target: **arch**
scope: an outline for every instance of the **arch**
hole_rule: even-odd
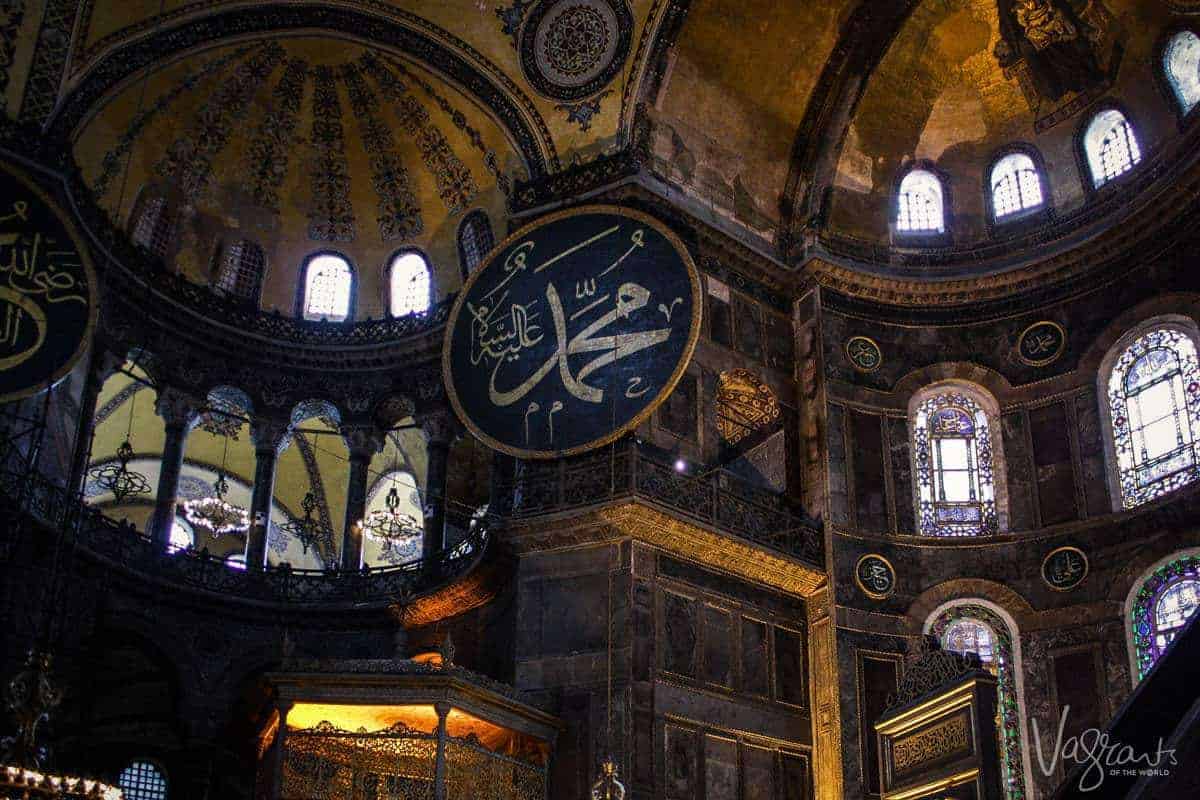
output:
[[[1006,222],[1025,217],[1045,207],[1046,195],[1044,173],[1028,150],[1022,148],[1009,150],[996,157],[989,171],[989,207],[994,221]]]
[[[491,222],[485,210],[481,209],[474,209],[465,216],[459,226],[457,238],[458,251],[463,280],[480,265],[496,244]]]
[[[388,271],[388,305],[390,316],[397,317],[427,313],[433,304],[433,276],[430,261],[422,252],[414,248],[406,248],[393,255],[389,262]]]
[[[1200,548],[1190,548],[1174,552],[1158,560],[1132,583],[1124,602],[1124,615],[1127,651],[1129,655],[1131,681],[1135,687],[1152,668],[1178,629],[1178,624],[1167,630],[1160,630],[1158,615],[1159,605],[1171,590],[1188,585],[1191,589],[1191,607],[1183,621],[1200,606]]]
[[[311,321],[325,320],[339,322],[351,320],[354,316],[356,289],[356,273],[349,259],[337,252],[325,250],[313,254],[306,258],[302,267],[297,312],[298,316]]]
[[[362,563],[377,566],[381,564],[402,564],[421,558],[423,535],[421,524],[424,518],[422,497],[416,476],[408,469],[390,469],[379,476],[368,492],[364,520],[370,520],[372,514],[389,512],[388,497],[394,489],[398,503],[395,512],[413,521],[414,535],[402,540],[385,541],[373,536],[369,529],[364,531]]]
[[[941,177],[928,167],[912,166],[903,176],[899,183],[895,198],[895,231],[901,235],[940,235],[946,232],[946,191]]]
[[[961,381],[946,381],[927,386],[913,394],[908,405],[909,434],[911,440],[914,500],[919,534],[931,536],[970,536],[995,534],[1008,529],[1007,491],[999,423],[999,408],[994,398],[979,386]]]
[[[213,283],[214,288],[226,295],[259,305],[266,268],[266,256],[261,246],[250,239],[238,239],[225,245],[222,250],[220,261]]]
[[[148,758],[138,757],[121,770],[117,783],[127,800],[166,800],[168,793],[168,778],[165,770],[159,763]]]
[[[748,370],[735,369],[722,372],[718,378],[716,400],[717,427],[724,442],[729,445],[736,445],[774,426],[780,419],[780,408],[776,396],[765,382]]]
[[[1131,122],[1121,110],[1112,106],[1100,110],[1089,119],[1082,131],[1080,142],[1093,186],[1097,189],[1132,170],[1141,160],[1141,149]]]
[[[1026,797],[1026,787],[1033,786],[1025,721],[1024,674],[1019,631],[1012,616],[1002,607],[981,598],[960,598],[945,602],[933,611],[924,623],[923,633],[935,636],[945,649],[966,652],[954,646],[955,639],[949,638],[957,632],[980,633],[981,628],[986,630],[991,648],[991,662],[984,665],[997,676],[1000,696],[999,711],[1000,746],[1002,757],[1002,774],[1006,796],[1012,800]],[[958,638],[960,646],[967,643]]]
[[[1162,51],[1162,65],[1165,78],[1172,91],[1182,113],[1187,115],[1200,101],[1200,36],[1191,30],[1183,29],[1171,36]]]
[[[1169,493],[1200,478],[1200,359],[1197,344],[1200,334],[1193,320],[1175,314],[1147,319],[1118,339],[1104,356],[1097,374],[1097,395],[1101,409],[1109,486],[1115,512],[1131,509]]]
[[[170,265],[177,246],[179,215],[177,204],[169,197],[168,193],[159,188],[147,186],[141,191],[130,218],[129,234],[132,241],[156,257],[166,265]]]

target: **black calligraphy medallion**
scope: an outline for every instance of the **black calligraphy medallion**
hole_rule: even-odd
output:
[[[674,388],[692,355],[701,325],[700,283],[690,254],[670,230],[648,215],[611,206],[588,206],[548,216],[508,237],[485,265],[470,276],[450,314],[443,354],[444,377],[451,402],[465,425],[490,446],[517,457],[550,458],[583,452],[610,442],[640,424]]]
[[[1051,321],[1039,321],[1026,328],[1018,337],[1017,354],[1021,361],[1032,366],[1045,366],[1057,360],[1065,352],[1066,342],[1066,332],[1060,325]]]
[[[1076,547],[1064,546],[1051,551],[1042,562],[1042,578],[1053,589],[1059,591],[1067,591],[1079,585],[1087,575],[1089,568],[1088,560],[1084,552]]]
[[[0,403],[29,396],[54,384],[71,370],[86,349],[97,315],[96,282],[88,255],[63,211],[15,167],[5,164],[0,171]]]
[[[879,347],[875,341],[867,337],[861,336],[855,336],[848,340],[845,347],[847,356],[853,366],[861,372],[873,372],[882,365],[883,358]]]
[[[861,557],[858,561],[855,568],[855,581],[861,591],[869,597],[876,599],[883,599],[887,597],[894,591],[896,582],[896,574],[890,562],[882,556],[875,554],[868,554]]]

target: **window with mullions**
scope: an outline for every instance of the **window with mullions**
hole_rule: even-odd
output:
[[[1163,54],[1163,66],[1165,74],[1184,113],[1191,111],[1200,100],[1200,37],[1191,31],[1181,31],[1171,38]]]
[[[1108,398],[1115,456],[1123,508],[1133,508],[1200,478],[1200,461],[1197,457],[1195,435],[1200,425],[1200,365],[1195,344],[1189,336],[1178,330],[1163,327],[1142,335],[1125,349],[1114,365],[1108,381]]]
[[[421,254],[414,251],[408,251],[397,256],[393,259],[390,269],[390,311],[392,316],[396,317],[427,312],[431,305],[431,295],[432,285],[431,272],[428,262]]]
[[[1016,152],[1003,157],[994,166],[991,173],[991,189],[994,217],[999,220],[1024,211],[1036,209],[1042,206],[1044,201],[1040,175],[1032,158],[1025,153]]]
[[[127,800],[164,800],[167,796],[167,779],[161,770],[151,762],[143,760],[135,760],[122,770],[118,779],[118,785]]]
[[[902,180],[898,191],[896,227],[898,231],[906,233],[923,234],[941,233],[945,232],[944,193],[940,179],[934,174],[926,170],[912,169]]]
[[[265,268],[265,256],[261,247],[248,240],[238,240],[228,245],[225,249],[215,284],[215,288],[226,294],[252,301],[257,302]]]
[[[1130,614],[1133,647],[1138,679],[1144,678],[1179,632],[1183,629],[1200,606],[1200,557],[1191,555],[1177,558],[1159,567],[1144,579],[1137,591]]]
[[[465,217],[459,229],[458,242],[460,261],[463,277],[465,278],[480,266],[485,256],[491,251],[495,244],[493,229],[486,213],[477,208]]]
[[[1083,144],[1094,185],[1097,188],[1132,169],[1141,159],[1140,147],[1132,127],[1124,115],[1116,109],[1108,109],[1095,114],[1085,131]]]
[[[148,197],[142,204],[133,227],[132,240],[165,261],[173,248],[175,234],[175,218],[167,198],[160,196]]]
[[[993,456],[988,419],[982,407],[967,395],[955,390],[927,398],[916,407],[913,423],[914,452],[916,460],[920,534],[935,536],[964,536],[997,533],[998,527],[993,475]]]
[[[349,315],[353,283],[353,274],[349,263],[343,258],[334,254],[321,254],[310,259],[305,270],[305,290],[303,308],[303,317],[308,320],[317,320],[344,321]]]

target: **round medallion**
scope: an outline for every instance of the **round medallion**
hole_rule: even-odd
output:
[[[556,458],[595,449],[638,427],[671,392],[685,370],[699,335],[702,304],[698,274],[686,247],[667,227],[649,215],[613,206],[586,206],[550,215],[518,231],[498,246],[485,264],[471,274],[451,310],[443,350],[443,373],[449,398],[458,416],[477,437],[497,450],[522,458]]]
[[[87,249],[76,232],[69,216],[19,169],[6,164],[0,168],[0,266],[0,302],[0,403],[33,395],[54,385],[74,367],[89,344],[98,312],[96,280]]]
[[[848,340],[845,346],[847,356],[854,368],[862,372],[872,372],[878,369],[882,364],[882,355],[878,344],[872,339],[862,336],[855,336]]]
[[[1073,546],[1064,546],[1053,550],[1043,560],[1041,570],[1043,579],[1050,588],[1059,591],[1067,591],[1076,587],[1086,578],[1089,568],[1088,559],[1083,551]]]
[[[891,595],[895,588],[896,580],[895,570],[889,561],[881,555],[875,554],[868,554],[861,557],[856,564],[854,577],[858,587],[864,594],[873,599],[883,599]]]
[[[521,64],[527,78],[540,93],[556,100],[573,101],[589,97],[604,88],[620,70],[629,52],[633,19],[624,0],[543,0],[531,12],[522,27],[520,41]]]
[[[1029,326],[1019,335],[1017,345],[1017,354],[1020,361],[1031,366],[1045,366],[1057,360],[1065,352],[1067,338],[1065,330],[1053,321],[1039,321]]]

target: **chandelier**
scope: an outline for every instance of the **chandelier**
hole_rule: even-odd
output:
[[[207,531],[214,537],[247,531],[249,527],[249,515],[246,509],[224,500],[229,488],[225,475],[229,437],[225,436],[221,466],[217,479],[213,485],[214,495],[186,501],[183,505],[185,518],[195,526]]]
[[[128,437],[117,450],[117,460],[94,468],[90,473],[94,485],[99,488],[112,494],[118,504],[123,503],[125,499],[131,496],[149,493],[151,488],[144,474],[129,469],[128,465],[134,454],[131,444]]]
[[[411,541],[423,533],[423,525],[414,517],[399,510],[400,498],[394,481],[385,499],[386,509],[370,512],[361,524],[366,534],[382,542],[385,553],[400,554]]]
[[[313,492],[309,491],[305,496],[301,505],[304,512],[304,518],[293,518],[281,526],[281,530],[299,540],[303,547],[303,552],[307,554],[309,547],[316,547],[323,531],[319,520],[314,517],[318,504]]]

